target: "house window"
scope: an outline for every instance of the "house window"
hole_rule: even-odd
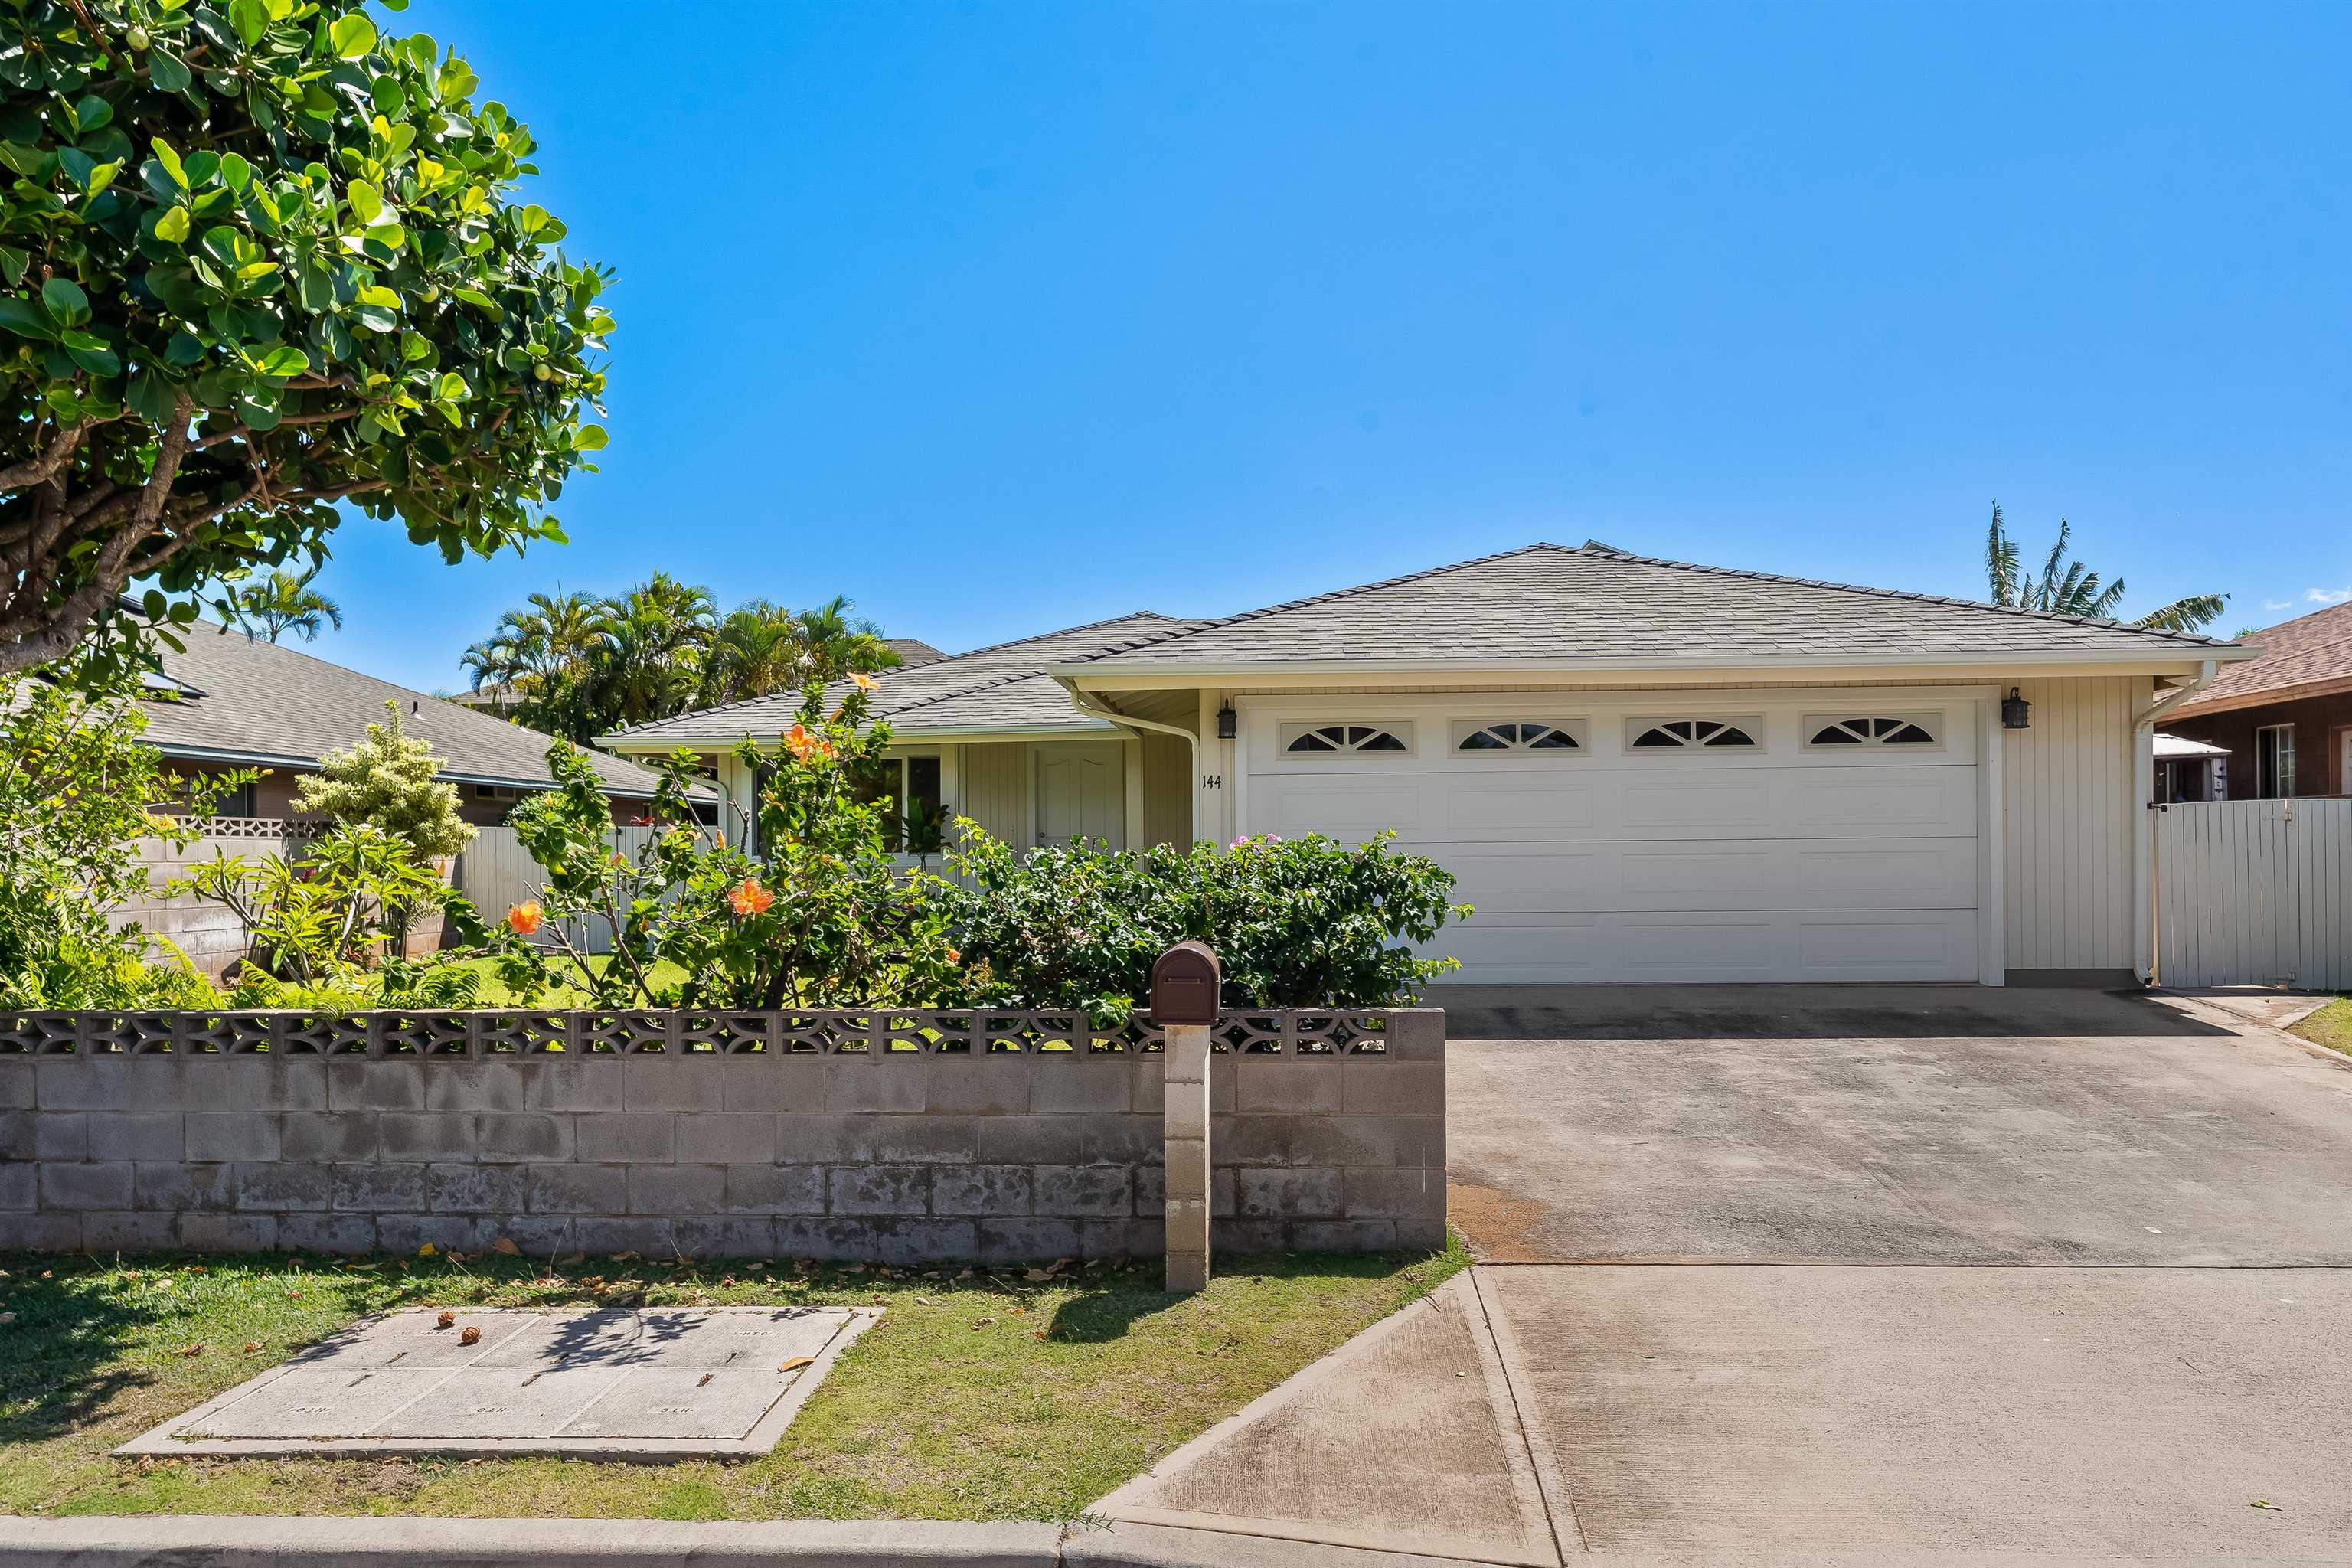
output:
[[[1409,753],[1412,751],[1411,726],[1400,724],[1348,723],[1285,726],[1281,732],[1286,754],[1304,756],[1351,754]]]
[[[1802,724],[1807,747],[1932,747],[1939,744],[1939,716],[1925,714],[1881,714],[1851,716],[1831,715],[1807,716]]]
[[[1454,749],[1458,752],[1575,752],[1583,750],[1581,726],[1566,722],[1521,721],[1482,723],[1473,721],[1454,726]]]
[[[2256,792],[2259,798],[2288,798],[2295,794],[2296,762],[2294,728],[2291,723],[2261,727],[2255,731]]]
[[[938,854],[947,820],[942,806],[940,758],[935,754],[884,758],[870,775],[852,787],[855,798],[865,804],[888,803],[884,828],[886,847],[895,853]]]
[[[1700,718],[1664,720],[1636,720],[1630,721],[1631,747],[1637,749],[1758,749],[1756,735],[1762,728],[1759,719],[1750,716],[1735,718]]]

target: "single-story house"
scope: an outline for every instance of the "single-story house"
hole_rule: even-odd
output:
[[[205,623],[185,633],[185,652],[163,651],[161,675],[149,677],[145,740],[179,773],[201,775],[255,767],[267,773],[219,805],[221,816],[280,819],[295,815],[292,799],[299,776],[316,773],[321,755],[360,744],[368,725],[385,720],[387,700],[398,704],[408,733],[427,740],[446,764],[440,777],[458,787],[466,818],[479,826],[499,824],[522,797],[552,785],[544,759],[550,737],[437,698],[371,677],[306,653]],[[590,752],[607,787],[616,822],[640,816],[660,784],[655,773],[625,759]]]
[[[2228,753],[2227,798],[2249,799],[2352,794],[2352,604],[2334,605],[2246,637],[2259,656],[2231,667],[2167,717],[2167,728],[2179,735],[2224,748]]]
[[[2228,748],[2159,731],[2152,737],[2155,789],[2152,799],[2155,804],[2203,803],[2228,800]]]
[[[941,802],[1019,846],[1082,835],[1128,846],[1316,832],[1358,841],[1383,829],[1451,868],[1475,913],[1432,946],[1461,960],[1461,983],[1853,981],[2123,984],[2147,972],[2147,825],[2156,719],[2250,651],[2202,637],[1649,558],[1591,542],[1530,547],[1211,621],[1141,613],[884,675],[877,708],[891,721],[906,798]],[[604,738],[615,752],[646,753],[682,743],[719,761],[721,788],[741,801],[753,783],[722,750],[748,736],[772,746],[793,705],[771,699],[677,717]]]

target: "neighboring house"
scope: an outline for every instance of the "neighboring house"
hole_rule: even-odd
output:
[[[1958,601],[1666,562],[1591,544],[1540,545],[1209,622],[1133,616],[885,675],[878,698],[897,733],[904,791],[938,799],[1020,845],[1082,834],[1130,845],[1317,832],[1356,842],[1384,829],[1451,868],[1477,912],[1431,945],[1463,961],[1459,982],[1975,981],[1987,984],[2123,983],[2147,972],[2147,802],[2154,787],[2153,722],[2181,692],[2251,653],[2229,642]],[[772,748],[791,706],[773,700],[676,718],[606,738],[623,752],[684,742],[710,756],[748,735]],[[730,758],[719,775],[738,800],[751,782]]]
[[[316,772],[320,756],[362,742],[367,724],[385,720],[387,700],[398,703],[408,732],[429,742],[445,764],[441,777],[457,786],[467,820],[484,826],[499,824],[523,796],[551,786],[544,758],[550,737],[439,699],[367,676],[303,652],[204,624],[187,633],[185,652],[164,652],[161,678],[150,678],[146,740],[183,773],[213,773],[246,768],[266,769],[265,775],[220,804],[219,816],[277,819],[295,815],[292,799],[299,776]],[[625,760],[590,752],[590,758],[607,786],[616,822],[641,816],[660,782],[651,771]]]
[[[2176,734],[2226,748],[2228,798],[2244,799],[2352,794],[2352,604],[2336,605],[2247,636],[2258,657],[2231,667],[2167,716],[2167,729]]]
[[[2153,735],[2154,784],[2153,801],[2158,804],[2200,803],[2227,800],[2228,749],[2168,733]]]

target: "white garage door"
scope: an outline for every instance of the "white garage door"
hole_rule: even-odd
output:
[[[1462,961],[1455,982],[1964,981],[1979,979],[1979,713],[1974,692],[1897,691],[1678,692],[1528,700],[1491,694],[1400,699],[1261,699],[1247,704],[1238,813],[1248,833],[1322,833],[1353,842],[1392,826],[1402,847],[1431,855],[1454,872],[1475,916],[1444,932],[1432,949]]]

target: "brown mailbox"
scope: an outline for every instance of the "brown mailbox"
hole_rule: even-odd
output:
[[[1170,947],[1155,963],[1151,976],[1150,1012],[1152,1024],[1162,1026],[1172,1025],[1213,1025],[1218,1017],[1223,968],[1213,951],[1201,942],[1185,941]]]

